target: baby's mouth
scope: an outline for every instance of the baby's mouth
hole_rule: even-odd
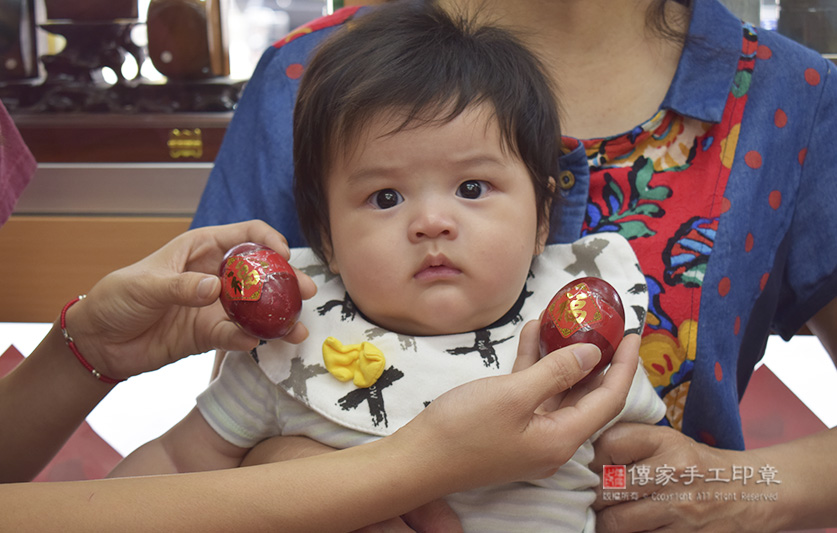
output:
[[[444,255],[435,255],[433,256],[428,256],[414,276],[414,279],[421,281],[433,281],[453,278],[461,274],[461,270],[457,269]]]

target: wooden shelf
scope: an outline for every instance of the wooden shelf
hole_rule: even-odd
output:
[[[124,114],[109,114],[77,113],[55,114],[45,113],[41,114],[12,114],[13,119],[27,145],[39,163],[68,162],[213,162],[233,113]]]
[[[142,259],[187,229],[232,113],[124,114],[45,113],[41,114],[13,114],[14,121],[39,164],[38,170],[17,205],[13,216],[0,230],[0,279],[5,280],[0,286],[0,322],[52,322],[66,301],[89,290],[101,278],[111,272]]]
[[[97,281],[110,272],[131,264],[145,257],[188,228],[190,221],[189,217],[63,217],[13,216],[0,230],[0,279],[5,280],[0,285],[0,322],[51,322],[55,320],[66,301],[89,290]]]

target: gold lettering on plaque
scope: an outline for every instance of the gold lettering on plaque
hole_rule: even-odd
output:
[[[169,149],[169,154],[171,158],[176,159],[186,157],[197,158],[201,158],[203,154],[203,148],[201,128],[187,129],[183,129],[175,128],[170,131],[167,144]]]

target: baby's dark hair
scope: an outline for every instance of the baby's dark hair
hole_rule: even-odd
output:
[[[451,16],[432,0],[402,0],[388,3],[349,21],[321,44],[305,70],[300,86],[293,119],[294,194],[301,228],[311,248],[324,261],[330,233],[325,180],[342,142],[349,145],[369,122],[386,111],[404,120],[392,133],[411,127],[429,124],[446,124],[474,105],[487,104],[493,111],[505,146],[519,156],[526,166],[533,182],[537,202],[539,226],[548,222],[550,206],[557,198],[549,178],[557,175],[561,144],[556,97],[538,59],[509,32],[477,20],[479,16]]]

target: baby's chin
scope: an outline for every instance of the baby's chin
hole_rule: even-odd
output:
[[[409,317],[372,317],[364,315],[367,320],[389,331],[399,334],[420,337],[451,335],[467,333],[485,328],[501,318],[505,313],[499,312],[497,317],[486,316],[482,317],[469,314],[465,317],[454,317],[440,314],[431,320],[421,320]]]

